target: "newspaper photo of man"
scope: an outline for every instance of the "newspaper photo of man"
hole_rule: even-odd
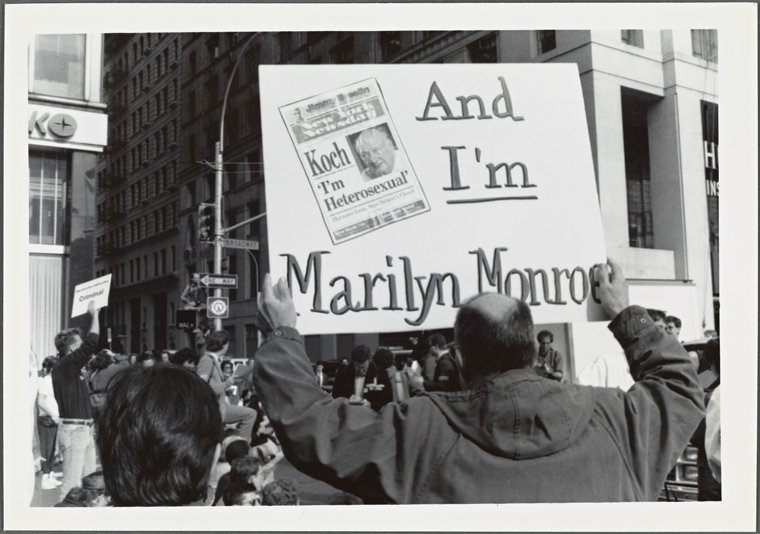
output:
[[[379,177],[401,170],[401,157],[389,131],[387,124],[383,124],[361,131],[353,140],[355,151],[364,167],[361,173],[364,182],[368,182]]]

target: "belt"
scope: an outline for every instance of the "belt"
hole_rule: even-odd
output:
[[[72,419],[62,418],[61,421],[62,424],[81,425],[83,425],[92,426],[94,423],[93,419]]]

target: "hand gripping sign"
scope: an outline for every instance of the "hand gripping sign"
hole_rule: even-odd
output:
[[[71,317],[75,317],[87,313],[89,302],[94,302],[95,308],[107,307],[112,275],[108,274],[104,276],[75,286]]]
[[[489,291],[509,294],[530,304],[536,323],[583,321],[599,316],[590,269],[606,258],[591,152],[578,71],[574,64],[466,65],[420,65],[261,66],[261,88],[270,267],[273,276],[287,276],[299,314],[299,329],[303,334],[396,331],[452,327],[457,308],[471,295]]]

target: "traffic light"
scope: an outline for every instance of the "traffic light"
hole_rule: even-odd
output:
[[[212,242],[214,238],[215,222],[215,208],[214,204],[208,203],[200,203],[198,207],[198,240],[201,242]]]

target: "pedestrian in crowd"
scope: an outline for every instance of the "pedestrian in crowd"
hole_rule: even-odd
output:
[[[681,320],[677,316],[669,315],[665,317],[666,329],[670,334],[674,336],[678,339],[680,335],[682,324]]]
[[[138,362],[140,366],[147,368],[151,367],[155,365],[155,360],[154,356],[152,352],[147,350],[142,352],[138,358]]]
[[[324,389],[327,384],[327,377],[324,372],[324,363],[320,360],[315,363],[315,375],[318,385]]]
[[[609,502],[657,500],[667,476],[705,412],[695,370],[679,342],[656,326],[643,307],[629,306],[622,268],[613,260],[594,267],[597,293],[606,312],[614,318],[608,327],[625,350],[636,383],[627,391],[570,385],[538,377],[531,368],[536,355],[531,309],[523,302],[498,293],[480,294],[466,301],[457,312],[455,338],[463,360],[465,378],[472,382],[471,390],[454,393],[426,393],[378,412],[350,407],[343,399],[324,403],[324,395],[315,384],[309,361],[296,328],[297,313],[285,278],[272,288],[270,277],[266,275],[259,306],[261,315],[273,326],[272,333],[258,351],[254,377],[261,401],[282,443],[286,459],[299,470],[372,503]]]
[[[211,478],[209,484],[209,493],[211,493],[211,505],[216,506],[221,500],[223,496],[230,488],[230,472],[232,463],[238,459],[250,455],[251,449],[247,442],[242,438],[235,435],[229,443],[223,446],[224,451],[223,455],[224,461],[218,463],[212,472]],[[216,477],[219,472],[220,476]]]
[[[54,507],[99,507],[106,506],[110,503],[105,495],[105,487],[103,475],[101,471],[97,471],[86,476],[82,480],[82,486],[73,488],[68,492],[66,496],[61,502],[57,503]]]
[[[439,358],[446,352],[446,341],[443,335],[436,333],[426,338],[427,350],[420,362],[421,370],[421,375],[423,379],[423,384],[427,392],[435,389],[434,378],[435,380],[435,373]]]
[[[93,416],[96,421],[99,416],[100,412],[105,403],[107,390],[115,376],[120,372],[130,366],[125,355],[118,355],[107,349],[103,349],[98,354],[90,363],[91,373],[89,379],[91,405],[93,410]]]
[[[368,386],[368,389],[364,396],[369,402],[372,409],[378,411],[387,404],[393,402],[393,394],[390,379],[389,370],[393,368],[393,354],[390,350],[383,348],[378,348],[373,355],[372,362],[377,370],[376,384]]]
[[[61,488],[61,500],[65,497],[71,489],[81,485],[82,477],[94,471],[96,466],[95,447],[93,436],[93,419],[89,388],[81,373],[95,352],[99,336],[99,324],[98,311],[91,302],[87,310],[92,320],[89,332],[83,340],[77,329],[60,331],[55,338],[55,346],[59,353],[59,359],[52,371],[52,381],[55,399],[59,409],[60,421],[58,432],[58,438],[63,460],[63,478]]]
[[[131,353],[129,357],[129,364],[132,365],[136,365],[138,361],[138,354],[134,353]]]
[[[563,377],[564,360],[560,352],[554,349],[551,345],[554,339],[552,332],[545,330],[541,330],[537,336],[538,346],[538,353],[535,361],[533,367],[536,373],[540,376],[554,380],[561,381]]]
[[[365,398],[365,392],[378,390],[378,370],[376,365],[372,362],[370,349],[365,345],[358,345],[351,351],[351,365],[341,367],[335,377],[332,394],[334,398],[345,397],[353,404],[360,404],[369,405],[369,400]]]
[[[448,350],[438,359],[433,381],[425,390],[432,391],[445,391],[449,392],[460,391],[464,388],[465,381],[462,372],[462,366],[461,357],[456,349],[455,345],[452,343],[447,346]]]
[[[170,363],[170,355],[168,351],[164,350],[160,352],[160,359],[161,363],[165,364]]]
[[[191,370],[195,370],[199,359],[199,357],[195,350],[189,347],[183,347],[169,356],[169,362],[175,365],[185,367]]]
[[[720,480],[713,475],[708,458],[706,443],[707,420],[705,416],[701,421],[692,438],[692,443],[697,450],[698,493],[696,498],[700,501],[719,501],[722,497],[722,488]],[[703,352],[703,364],[711,374],[716,378],[703,389],[706,408],[710,408],[714,393],[720,385],[720,343],[719,338],[710,338],[707,343]],[[715,425],[711,430],[715,433]],[[710,436],[714,440],[714,435]]]
[[[294,481],[287,479],[279,479],[271,482],[262,488],[261,497],[261,505],[266,506],[295,506],[300,505],[297,486]]]
[[[667,332],[666,316],[666,312],[658,309],[648,308],[646,310],[649,315],[654,322],[663,332]]]
[[[107,494],[113,506],[179,506],[203,504],[211,470],[218,458],[223,429],[217,395],[207,384],[191,371],[171,365],[148,368],[134,366],[122,372],[108,390],[106,403],[98,423],[98,444]]]
[[[414,374],[407,364],[407,355],[400,353],[394,354],[393,367],[388,369],[389,379],[394,403],[404,402],[412,396],[412,392],[410,384],[411,376]]]
[[[256,506],[260,501],[260,492],[265,483],[265,474],[262,468],[261,462],[257,459],[247,455],[231,461],[231,468],[229,474],[229,484],[223,495],[223,501],[225,506],[229,506],[240,505],[239,500],[242,493],[256,492],[254,500]]]
[[[210,334],[206,342],[204,353],[200,359],[196,369],[197,374],[208,384],[217,395],[222,418],[225,425],[235,425],[238,434],[250,442],[252,435],[253,426],[257,416],[256,411],[248,407],[229,404],[226,393],[234,385],[231,378],[226,378],[221,368],[221,361],[228,351],[229,345],[229,334],[225,331],[216,331]]]
[[[49,356],[42,361],[41,375],[38,380],[37,407],[38,407],[37,426],[39,441],[39,452],[42,459],[41,464],[42,475],[41,486],[42,490],[50,490],[58,487],[63,483],[54,476],[53,470],[56,452],[56,442],[60,420],[59,411],[54,394],[51,373],[57,361],[57,357]]]

